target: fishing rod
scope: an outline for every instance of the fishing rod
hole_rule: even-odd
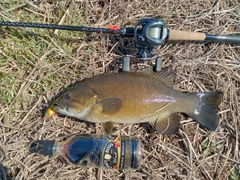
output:
[[[117,26],[109,25],[109,28],[97,28],[82,26],[72,26],[68,25],[48,24],[34,23],[20,22],[14,22],[0,21],[0,26],[24,27],[35,28],[53,29],[68,30],[76,31],[95,32],[111,34],[118,35],[124,37],[134,38],[135,47],[139,50],[135,57],[141,60],[148,60],[153,58],[155,53],[158,46],[163,44],[167,41],[198,41],[202,42],[206,41],[210,42],[229,43],[240,43],[240,36],[234,35],[229,35],[225,36],[219,35],[207,34],[199,32],[192,32],[168,29],[165,22],[163,20],[148,18],[144,18],[139,20],[135,27],[125,27],[121,28]],[[130,57],[124,55],[123,60],[123,71],[130,71]],[[155,62],[155,71],[161,71],[161,58],[157,57]]]

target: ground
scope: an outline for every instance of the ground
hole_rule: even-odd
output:
[[[121,66],[121,52],[131,52],[123,48],[117,37],[98,33],[86,33],[75,31],[50,30],[14,27],[0,27],[0,155],[0,160],[7,171],[8,178],[19,179],[109,179],[115,180],[162,179],[178,180],[183,179],[226,179],[235,180],[239,179],[240,167],[239,161],[240,155],[239,150],[240,118],[239,120],[240,104],[240,46],[228,44],[187,42],[167,42],[158,48],[156,54],[163,58],[162,67],[171,66],[176,74],[175,89],[182,92],[220,91],[224,93],[223,100],[219,107],[220,123],[218,130],[214,132],[201,128],[198,124],[186,116],[182,116],[180,132],[173,136],[160,135],[146,123],[129,125],[125,124],[116,125],[114,135],[125,135],[139,137],[141,141],[143,161],[139,170],[126,170],[120,171],[104,170],[93,168],[84,168],[67,163],[61,156],[49,157],[29,152],[30,143],[37,140],[60,140],[72,134],[102,134],[101,125],[88,123],[64,116],[57,115],[52,118],[43,118],[43,113],[49,101],[57,94],[72,83],[104,72],[115,71]],[[182,0],[161,0],[157,1],[147,0],[136,0],[132,1],[122,0],[115,1],[111,0],[94,1],[78,0],[14,0],[10,1],[2,0],[0,4],[0,21],[13,21],[81,25],[93,27],[107,27],[111,24],[123,27],[127,26],[132,27],[142,18],[150,17],[164,20],[169,29],[182,30],[224,35],[240,33],[239,21],[240,13],[239,1],[234,0],[220,1]],[[147,66],[147,62],[138,61],[134,59],[131,65],[132,69],[141,69]],[[128,38],[123,42],[128,45]]]

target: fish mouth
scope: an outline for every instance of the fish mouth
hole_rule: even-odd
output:
[[[68,111],[69,109],[69,105],[67,104],[54,103],[50,106],[51,108],[52,109],[57,112]]]
[[[49,107],[52,109],[58,112],[60,109],[64,109],[63,108],[60,104],[56,103],[54,103]]]
[[[57,111],[58,112],[57,110],[58,108],[57,109],[58,105],[56,106],[55,102],[54,104],[49,105],[45,113],[45,117],[51,117],[55,115]]]

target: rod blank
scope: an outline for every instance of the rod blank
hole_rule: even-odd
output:
[[[223,42],[230,43],[240,44],[240,36],[232,35],[227,36],[223,36],[217,35],[207,34],[205,40],[207,41],[211,41],[223,43]]]

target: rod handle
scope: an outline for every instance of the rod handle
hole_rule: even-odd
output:
[[[207,36],[203,33],[191,32],[186,31],[174,30],[169,30],[169,36],[168,40],[183,40],[198,41],[204,41],[206,37]]]

